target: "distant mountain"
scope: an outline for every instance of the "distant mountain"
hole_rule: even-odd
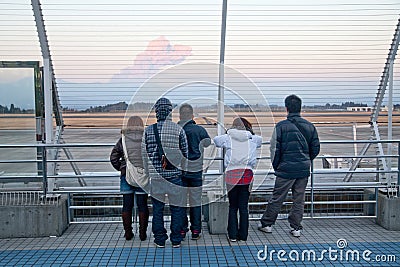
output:
[[[35,107],[34,102],[35,104],[34,95],[35,97],[34,88],[34,82],[32,77],[28,77],[19,80],[8,83],[2,83],[0,80],[0,105],[10,107],[11,103],[12,104],[23,109],[32,109]]]
[[[103,106],[90,107],[82,112],[90,112],[88,113],[97,112],[117,112],[126,111],[128,104],[125,102],[121,102],[114,104],[110,104]]]

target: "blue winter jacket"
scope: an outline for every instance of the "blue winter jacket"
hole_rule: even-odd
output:
[[[208,147],[211,143],[211,140],[206,130],[201,126],[197,125],[193,119],[188,121],[179,121],[178,123],[184,130],[187,138],[188,144],[188,157],[189,161],[188,164],[187,171],[184,176],[187,178],[197,178],[202,179],[203,162],[203,158],[204,148]]]
[[[314,125],[300,116],[300,113],[289,113],[286,120],[279,122],[276,126],[271,141],[270,151],[271,151],[272,164],[275,171],[275,175],[282,178],[295,179],[304,178],[310,176],[310,170],[311,162],[319,153],[320,149],[320,145],[317,131]],[[296,120],[306,134],[305,137],[291,120]]]

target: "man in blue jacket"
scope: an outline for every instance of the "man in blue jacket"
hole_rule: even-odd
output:
[[[274,169],[276,178],[273,193],[267,207],[261,219],[261,225],[258,229],[263,232],[272,233],[272,226],[275,222],[282,205],[290,189],[292,190],[293,205],[290,211],[288,219],[291,229],[290,233],[296,237],[301,237],[302,223],[304,209],[305,191],[310,173],[311,162],[319,153],[320,149],[320,145],[317,131],[314,125],[300,116],[302,101],[297,95],[291,95],[285,98],[285,104],[288,114],[287,119],[280,122],[276,125],[271,141],[271,146],[270,146],[272,165]]]
[[[179,111],[180,115],[180,121],[177,123],[184,129],[188,143],[188,157],[187,170],[184,172],[182,177],[183,185],[187,187],[188,191],[185,195],[189,197],[190,213],[190,229],[192,233],[191,240],[197,240],[200,238],[201,228],[201,208],[202,186],[203,160],[203,156],[204,148],[209,146],[211,144],[211,140],[206,130],[202,127],[196,124],[194,120],[193,107],[189,104],[181,104]],[[182,237],[185,237],[186,233],[188,230],[188,219],[185,211],[184,226],[181,232]]]

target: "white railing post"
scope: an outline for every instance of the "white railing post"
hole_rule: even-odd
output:
[[[45,114],[45,143],[49,144],[54,142],[53,131],[53,88],[54,74],[48,40],[43,17],[40,0],[31,0],[31,3],[34,15],[37,30],[43,59],[43,83]],[[54,175],[55,171],[55,163],[50,163],[47,167],[48,175]],[[47,152],[47,158],[51,159],[55,159],[56,151],[53,149],[49,149]],[[52,192],[55,187],[55,179],[51,179],[48,184],[49,184],[49,192]]]
[[[391,141],[393,137],[392,126],[393,104],[393,75],[394,59],[391,59],[390,62],[389,69],[389,73],[388,102],[387,106],[388,110],[388,130],[387,139]],[[388,186],[391,186],[392,182],[392,173],[388,172],[386,175]],[[392,150],[393,145],[390,141],[387,145],[387,153],[388,155],[392,155],[392,154],[393,148]],[[387,171],[391,171],[392,165],[392,161],[391,157],[387,157]]]
[[[224,123],[224,82],[225,84],[224,77],[224,71],[225,49],[226,28],[227,6],[227,0],[223,0],[222,16],[221,31],[220,56],[219,65],[219,74],[218,95],[218,99],[217,108],[218,106],[217,115],[217,131],[218,135],[225,134]],[[224,173],[224,161],[222,160],[219,167],[220,173]],[[222,194],[225,195],[225,182],[222,178]],[[222,149],[219,153],[220,158],[224,156]]]

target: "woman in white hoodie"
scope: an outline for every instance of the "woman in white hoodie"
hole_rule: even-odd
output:
[[[254,134],[251,123],[244,118],[238,117],[233,122],[231,129],[228,130],[226,134],[214,137],[214,142],[217,147],[225,148],[225,154],[224,165],[226,169],[225,176],[225,180],[227,185],[229,202],[228,231],[228,235],[231,242],[235,242],[238,240],[246,241],[248,235],[249,219],[248,204],[250,193],[249,187],[253,180],[253,170],[256,165],[257,148],[261,147],[262,137]],[[237,214],[239,210],[240,217],[239,224]]]

